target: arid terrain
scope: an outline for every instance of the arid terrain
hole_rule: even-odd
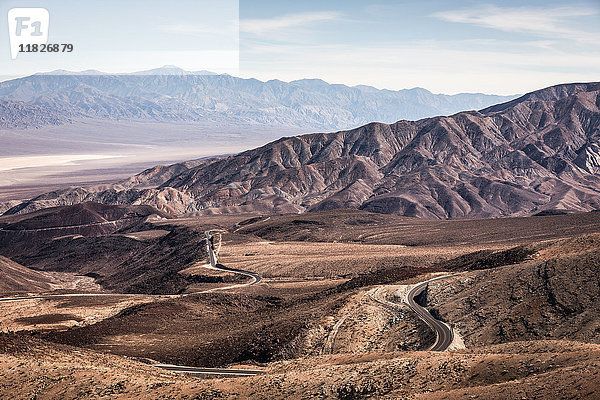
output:
[[[393,122],[400,118],[415,119],[485,107],[516,97],[465,93],[454,95],[434,94],[422,88],[395,91],[330,84],[318,79],[304,79],[293,81],[245,79],[206,71],[190,72],[171,65],[131,74],[118,74],[89,71],[78,73],[61,70],[0,82],[0,204],[0,214],[16,204],[10,203],[76,185],[92,190],[99,185],[112,184],[158,164],[169,164],[202,157],[234,154],[283,137],[318,131],[347,129],[373,121]]]
[[[598,256],[600,249],[600,212],[494,219],[428,220],[347,210],[292,214],[187,215],[176,219],[150,207],[85,204],[1,217],[0,269],[4,278],[0,287],[3,297],[43,297],[0,302],[0,395],[4,398],[184,398],[189,399],[240,398],[421,398],[426,399],[499,398],[597,398],[600,379]],[[407,294],[415,284],[436,277],[416,300],[453,329],[454,337],[447,351],[429,351],[437,334],[407,306]],[[154,367],[155,363],[262,371],[258,376],[237,376],[177,373]],[[257,273],[263,278],[258,284],[243,287],[250,279],[231,271],[210,268],[205,232],[211,230],[220,266]]]
[[[0,5],[5,25],[0,73],[0,400],[221,400],[392,400],[600,400],[600,23],[600,0],[565,1],[304,1],[243,0],[130,2],[45,0],[26,7],[9,0]]]
[[[433,219],[521,216],[558,212],[592,211],[600,208],[599,154],[598,135],[600,127],[600,82],[558,85],[532,92],[511,101],[479,110],[412,121],[401,120],[392,124],[372,123],[351,130],[285,137],[260,147],[227,157],[215,158],[194,164],[179,164],[151,168],[131,178],[109,185],[63,188],[31,198],[16,205],[12,203],[1,206],[10,215],[47,207],[92,201],[109,204],[147,204],[173,215],[190,213],[215,214],[238,213],[288,213],[346,208],[389,214]]]
[[[556,85],[483,110],[392,124],[373,123],[353,130],[284,138],[244,153],[156,166],[121,181],[53,190],[25,200],[12,197],[33,192],[26,187],[5,193],[0,213],[0,397],[20,399],[172,398],[193,399],[234,398],[328,399],[391,398],[595,399],[600,397],[600,309],[600,226],[598,170],[599,83]],[[41,113],[39,124],[66,124]],[[23,103],[11,103],[6,105],[17,114]]]

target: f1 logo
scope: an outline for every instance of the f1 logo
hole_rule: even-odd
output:
[[[13,8],[8,11],[8,22],[11,52],[11,59],[16,59],[20,49],[20,45],[35,44],[46,44],[48,40],[49,16],[48,10],[44,8]]]

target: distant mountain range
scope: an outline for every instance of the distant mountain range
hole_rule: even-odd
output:
[[[29,104],[21,101],[5,100],[0,100],[0,128],[37,128],[48,125],[60,125],[72,121],[61,112],[45,105]]]
[[[310,130],[331,130],[346,129],[373,121],[392,122],[402,119],[416,119],[438,115],[448,115],[465,110],[478,109],[516,97],[479,94],[460,94],[454,95],[434,94],[422,88],[407,89],[398,91],[382,90],[367,86],[350,87],[338,84],[330,84],[318,79],[308,79],[286,82],[275,80],[264,82],[254,79],[244,79],[226,75],[218,75],[208,71],[188,72],[174,66],[165,67],[131,74],[108,74],[93,70],[78,73],[66,71],[39,74],[0,83],[0,105],[7,101],[19,101],[30,107],[23,115],[1,112],[0,125],[6,128],[38,127],[44,124],[66,123],[74,119],[93,119],[195,122],[220,126],[261,125],[298,127]],[[47,109],[61,118],[46,118]]]
[[[355,208],[382,213],[431,218],[468,217],[491,217],[533,214],[549,210],[586,211],[600,209],[600,83],[558,85],[527,94],[517,99],[480,110],[412,121],[402,120],[393,124],[373,123],[352,130],[290,137],[230,157],[151,168],[132,178],[108,187],[66,189],[45,194],[12,208],[8,213],[20,213],[56,205],[66,205],[89,201],[111,204],[148,204],[170,213],[215,213],[248,211],[271,212],[298,212],[339,208]]]

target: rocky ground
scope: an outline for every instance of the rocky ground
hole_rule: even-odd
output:
[[[599,343],[600,323],[598,305],[600,290],[598,283],[600,260],[600,234],[590,234],[538,245],[539,250],[523,262],[495,268],[469,272],[442,282],[430,284],[425,301],[446,321],[451,321],[464,336],[468,346],[494,344],[526,339],[564,338]]]
[[[116,314],[123,310],[139,304],[147,303],[156,300],[149,297],[139,296],[141,297],[99,297],[51,299],[36,299],[19,302],[0,302],[0,314],[2,318],[0,322],[0,332],[33,331],[62,330],[70,328],[90,325],[96,323]]]
[[[224,229],[220,263],[258,272],[266,278],[260,284],[227,291],[175,297],[140,295],[128,297],[50,299],[0,303],[0,397],[5,398],[293,398],[453,398],[596,398],[600,375],[599,323],[597,316],[600,233],[593,233],[598,213],[498,220],[416,221],[411,229],[410,219],[379,221],[380,216],[364,213],[331,212],[297,216],[195,217],[161,220],[99,236],[47,239],[21,256],[21,268],[42,267],[48,271],[30,271],[35,276],[75,274],[79,267],[124,274],[113,264],[138,268],[162,264],[177,275],[187,293],[245,281],[239,276],[206,268],[205,253],[197,252],[194,262],[173,264],[168,260],[189,249],[202,249],[203,232],[208,229]],[[421,300],[436,316],[452,325],[467,347],[455,343],[450,352],[426,352],[435,339],[432,331],[401,303],[411,285],[448,272],[458,275],[431,283]],[[161,371],[135,360],[149,360],[186,365],[264,369],[265,374],[255,377],[206,379]],[[68,251],[68,257],[42,257],[56,247]],[[294,223],[321,217],[321,225]],[[93,255],[111,249],[104,260]],[[95,277],[96,285],[104,283],[107,275]],[[465,241],[469,228],[474,241]],[[511,224],[514,236],[506,236]],[[55,294],[51,288],[36,289]]]
[[[177,375],[125,358],[43,342],[29,337],[6,335],[0,337],[0,393],[6,399],[76,399],[114,398],[119,399],[265,399],[306,399],[310,398],[335,399],[380,398],[433,399],[493,398],[538,399],[558,398],[565,399],[595,399],[600,381],[600,349],[597,345],[563,341],[529,341],[484,347],[453,353],[399,352],[327,355],[269,364],[264,375],[253,377],[203,380],[194,377]]]

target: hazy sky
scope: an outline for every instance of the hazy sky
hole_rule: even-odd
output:
[[[0,75],[19,75],[56,68],[81,69],[93,68],[112,72],[141,70],[172,63],[191,70],[210,69],[263,80],[278,79],[320,78],[332,83],[373,85],[379,88],[400,89],[418,86],[442,93],[477,92],[504,94],[522,93],[557,83],[600,80],[600,0],[567,2],[563,1],[408,1],[308,0],[295,2],[276,0],[239,0],[239,69],[230,58],[238,44],[232,38],[237,2],[221,0],[209,1],[101,1],[83,0],[11,1],[4,0],[0,2],[4,16],[9,7],[51,5],[51,39],[79,41],[79,55],[42,61],[32,56],[11,64],[8,51],[4,51],[0,60]],[[223,68],[214,68],[206,59],[207,54],[222,58]],[[228,4],[216,18],[208,11],[218,5]],[[132,56],[132,47],[139,51]]]
[[[399,89],[420,86],[436,92],[453,93],[466,91],[505,94],[526,92],[533,89],[564,82],[600,80],[600,1],[498,1],[494,2],[466,1],[315,1],[289,2],[260,0],[240,2],[241,28],[241,74],[262,79],[277,78],[287,80],[302,77],[319,77],[329,82],[372,85],[381,88]]]
[[[219,72],[237,73],[239,69],[239,6],[236,0],[0,0],[0,32],[0,49],[4,49],[0,56],[0,75],[21,75],[62,69],[78,71],[91,69],[109,72],[131,72],[160,67],[164,65],[176,65],[187,70],[198,70],[207,69]],[[72,43],[74,47],[73,53],[45,54],[20,54],[15,61],[10,59],[8,27],[6,15],[10,8],[41,7],[49,10],[50,20],[48,43]]]

